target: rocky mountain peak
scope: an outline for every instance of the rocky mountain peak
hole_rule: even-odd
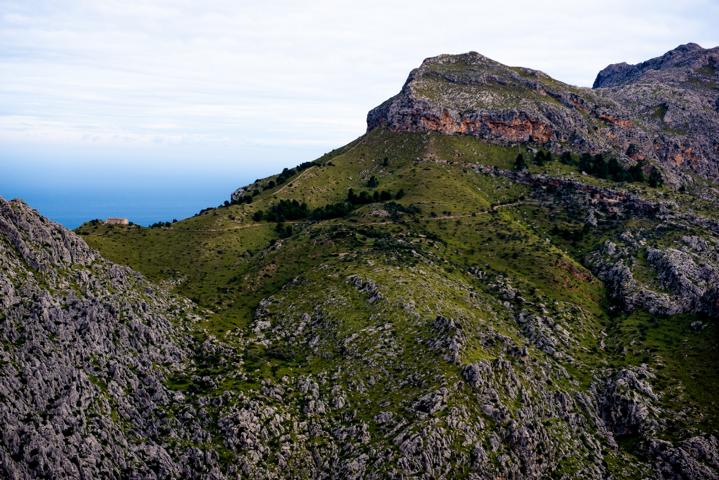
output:
[[[675,80],[685,80],[687,73],[708,76],[717,75],[717,67],[719,59],[719,47],[711,49],[705,49],[695,43],[688,43],[679,46],[661,56],[633,65],[624,62],[610,65],[599,72],[593,84],[593,88],[615,87],[641,81],[651,81],[659,71],[663,72],[657,79],[665,82]]]
[[[494,69],[506,67],[498,62],[475,51],[468,52],[459,54],[442,54],[435,56],[426,58],[421,64],[419,68],[415,70],[425,74],[433,72],[446,74],[450,72],[458,73],[463,71],[477,73],[484,69]]]
[[[693,174],[714,179],[719,178],[719,147],[712,132],[719,131],[719,48],[706,49],[689,42],[661,56],[636,65],[620,64],[610,65],[599,73],[593,89],[575,87],[558,81],[539,71],[504,65],[475,52],[431,57],[411,72],[400,93],[370,111],[367,117],[368,131],[378,128],[408,132],[435,132],[452,135],[469,135],[500,145],[532,144],[558,153],[565,150],[594,153],[610,152],[627,163],[639,161],[653,163],[661,168],[669,184],[677,186],[691,183]]]
[[[432,57],[428,57],[422,62],[422,66],[441,64],[457,64],[461,63],[468,64],[480,64],[489,62],[494,63],[498,63],[475,51],[470,51],[462,54],[442,54]]]

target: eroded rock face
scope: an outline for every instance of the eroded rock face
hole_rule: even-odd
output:
[[[611,151],[628,162],[643,160],[655,161],[661,166],[668,182],[677,185],[691,182],[688,171],[715,179],[719,177],[719,145],[714,135],[719,130],[718,97],[719,75],[719,48],[704,49],[695,44],[688,44],[639,65],[615,64],[601,70],[592,89],[574,87],[557,81],[540,72],[524,68],[506,66],[473,52],[460,55],[442,55],[426,59],[419,68],[412,71],[400,93],[369,112],[367,119],[368,130],[382,127],[398,131],[472,135],[499,144],[534,143],[558,152],[563,149],[594,153]]]
[[[698,478],[714,478],[719,470],[719,442],[716,437],[711,436],[695,436],[681,442],[677,447],[668,442],[656,439],[650,443],[650,449],[655,458],[656,471],[665,479],[680,480],[686,480]]]
[[[443,55],[425,60],[419,68],[412,71],[401,92],[396,96],[369,112],[367,120],[369,130],[383,126],[398,131],[434,131],[446,134],[462,134],[475,136],[503,144],[522,142],[574,142],[565,132],[582,122],[585,101],[573,92],[547,89],[544,83],[550,78],[540,72],[524,69],[512,69],[474,52],[462,55]]]
[[[716,133],[719,129],[719,117],[712,107],[719,98],[717,87],[719,86],[719,48],[704,49],[694,43],[680,46],[660,57],[635,65],[618,64],[610,66],[600,72],[595,83],[602,95],[610,97],[622,104],[632,117],[642,124],[644,129],[655,136],[652,140],[654,153],[667,166],[674,170],[687,169],[711,178],[717,178],[717,160],[719,156],[719,145],[716,140]]]
[[[605,425],[607,434],[613,439],[631,439],[637,443],[637,451],[652,459],[655,478],[678,480],[701,478],[715,478],[719,469],[719,445],[714,435],[697,435],[675,443],[660,439],[658,433],[662,426],[662,420],[666,415],[658,405],[658,395],[653,391],[651,383],[655,376],[643,365],[626,368],[610,374],[592,387],[601,418]]]
[[[140,478],[179,477],[190,474],[192,468],[178,459],[185,453],[168,450],[164,441],[169,427],[162,412],[175,398],[163,383],[167,374],[181,369],[188,359],[185,336],[170,320],[176,316],[193,317],[190,303],[172,297],[127,268],[111,264],[102,258],[73,233],[43,218],[22,202],[0,199],[0,402],[0,475],[4,478],[120,478],[132,473]]]
[[[631,369],[623,369],[605,380],[599,391],[598,398],[600,415],[615,436],[642,436],[649,437],[655,434],[658,427],[658,409],[655,405],[659,397],[653,392],[650,382],[653,375],[644,367],[638,367]]]

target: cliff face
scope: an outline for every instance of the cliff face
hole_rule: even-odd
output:
[[[694,43],[680,46],[660,57],[635,65],[620,64],[609,66],[599,73],[593,86],[604,96],[615,100],[634,121],[636,128],[646,132],[648,142],[641,144],[644,152],[660,161],[667,171],[690,172],[715,180],[719,177],[719,141],[716,136],[719,131],[719,48],[704,49]]]
[[[719,127],[719,47],[709,50],[691,44],[681,46],[659,58],[634,66],[623,64],[613,65],[600,72],[593,89],[579,88],[559,82],[540,72],[524,68],[506,66],[473,52],[460,55],[443,55],[426,59],[419,68],[412,71],[400,93],[368,113],[368,131],[383,125],[395,131],[417,132],[434,131],[449,134],[470,135],[503,145],[522,143],[536,144],[557,152],[564,150],[593,152],[612,152],[629,162],[647,159],[660,165],[670,183],[677,185],[691,183],[691,173],[714,179],[719,178],[719,144],[715,137]]]

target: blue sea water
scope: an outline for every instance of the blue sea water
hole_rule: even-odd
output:
[[[0,196],[7,198],[19,198],[52,220],[72,229],[89,220],[116,217],[128,218],[132,222],[146,226],[155,222],[186,218],[207,207],[219,205],[228,198],[233,189],[252,180],[248,178],[235,177],[235,181],[219,176],[215,178],[205,178],[200,181],[194,178],[175,178],[158,182],[150,187],[141,185],[128,187],[116,184],[90,185],[75,187],[23,185],[4,186],[0,191]]]
[[[182,155],[144,158],[137,155],[127,156],[127,152],[114,152],[109,154],[66,152],[39,152],[6,151],[0,154],[0,196],[6,199],[19,198],[52,220],[72,229],[89,220],[116,217],[128,218],[132,222],[146,226],[155,222],[187,218],[204,208],[217,206],[229,198],[232,191],[255,180],[279,172],[284,167],[292,167],[302,162],[316,158],[324,151],[321,147],[308,148],[296,148],[291,151],[261,149],[256,151],[245,151],[243,157],[235,161],[219,156]]]

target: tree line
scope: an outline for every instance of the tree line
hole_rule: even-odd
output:
[[[322,220],[345,217],[360,205],[381,202],[385,202],[395,199],[401,199],[404,195],[404,190],[400,189],[395,194],[387,190],[370,192],[362,191],[357,194],[353,189],[349,189],[345,201],[334,203],[312,209],[304,202],[284,199],[272,205],[266,210],[255,211],[252,217],[254,221],[270,221],[279,222],[308,219],[313,220]]]
[[[651,166],[648,176],[644,174],[646,166],[644,162],[638,162],[628,167],[623,166],[616,157],[601,153],[593,155],[584,153],[577,157],[566,151],[559,156],[560,163],[574,166],[584,172],[597,178],[608,179],[619,182],[646,182],[652,187],[658,187],[664,183],[661,173],[656,166]],[[539,151],[535,154],[528,153],[527,158],[520,152],[514,160],[514,170],[519,171],[528,169],[529,161],[540,167],[556,159],[551,152]]]

